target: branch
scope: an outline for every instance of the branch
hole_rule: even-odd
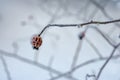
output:
[[[54,60],[54,56],[52,56],[49,61],[49,67],[52,68],[52,65]],[[53,75],[51,71],[50,70],[49,74],[52,79],[53,77]]]
[[[106,36],[103,32],[96,27],[90,27],[88,28],[92,28],[96,30],[107,42],[113,47],[115,47],[115,46]]]
[[[104,57],[102,55],[93,43],[86,37],[85,39],[88,43],[94,50],[99,57],[100,58]]]
[[[1,54],[0,57],[2,61],[5,71],[5,72],[7,76],[7,78],[8,80],[12,80],[10,73],[8,69],[7,63],[6,62],[3,56]]]
[[[120,22],[120,19],[116,19],[118,20],[106,21],[100,21],[102,22],[98,21],[92,21],[92,20],[89,22],[78,24],[49,24],[46,26],[45,27],[40,33],[39,36],[43,35],[42,34],[47,28],[52,27],[80,27],[81,26],[82,27],[86,25],[93,24],[107,24],[111,23]]]
[[[100,5],[96,0],[89,0],[102,12],[104,16],[110,20],[114,20],[113,19],[106,11],[104,7],[105,6]],[[119,27],[120,27],[120,24],[115,23],[116,26]],[[107,5],[107,4],[106,3],[106,5]]]
[[[30,64],[37,67],[49,72],[51,71],[53,73],[59,75],[63,73],[59,71],[44,65],[39,63],[36,63],[36,62],[25,58],[18,55],[16,55],[13,53],[11,53],[0,50],[0,55],[10,57],[16,59],[25,63]],[[64,76],[64,77],[70,79],[77,80],[79,80],[71,76],[66,75],[68,76]]]
[[[98,80],[103,70],[108,63],[110,61],[114,54],[116,50],[120,45],[120,43],[116,46],[115,47],[112,52],[108,59],[106,61],[103,65],[98,73],[97,78],[96,76],[96,80]]]
[[[79,42],[77,46],[77,48],[73,57],[72,65],[71,66],[71,70],[75,67],[79,57],[81,48],[82,46],[83,40],[79,40]],[[72,73],[71,72],[71,74],[72,74]]]
[[[91,75],[87,74],[86,76],[86,80],[89,80],[87,79],[91,77],[96,78],[95,74]]]
[[[49,80],[57,80],[59,78],[63,77],[67,75],[69,75],[69,74],[74,72],[80,68],[81,68],[90,64],[100,61],[106,60],[110,57],[102,57],[98,58],[92,59],[82,63],[79,65],[73,68],[72,70],[62,74],[54,77],[51,79]],[[114,44],[101,32],[98,28],[94,27],[89,27],[87,28],[91,28],[97,31],[98,31],[99,35],[100,33],[101,35],[112,47],[116,47],[116,45],[112,45]],[[120,55],[115,55],[114,57],[113,55],[111,59],[115,59],[120,58]]]
[[[57,80],[59,78],[66,76],[70,73],[72,73],[81,68],[93,63],[106,60],[110,57],[103,57],[101,58],[97,58],[86,61],[80,64],[75,67],[73,67],[75,68],[70,71],[64,73],[52,78],[52,79],[49,80]],[[120,55],[115,55],[114,57],[113,55],[111,59],[116,59],[120,58]]]

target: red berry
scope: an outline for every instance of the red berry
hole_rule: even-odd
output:
[[[33,48],[38,50],[39,48],[42,44],[42,38],[40,36],[37,35],[33,36],[32,41],[32,43],[31,41]]]

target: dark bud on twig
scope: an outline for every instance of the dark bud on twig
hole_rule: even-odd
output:
[[[79,39],[82,40],[85,36],[85,32],[83,32],[79,34]]]

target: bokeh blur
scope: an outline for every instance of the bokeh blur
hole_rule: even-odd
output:
[[[111,54],[114,53],[111,57],[109,61],[101,73],[99,80],[120,80],[120,46],[116,47],[116,45],[120,44],[120,22],[116,23],[108,24],[102,24],[86,25],[81,28],[75,27],[68,27],[64,28],[58,27],[51,27],[45,30],[45,32],[41,35],[43,42],[39,49],[40,50],[33,50],[31,42],[33,36],[40,33],[45,26],[49,24],[79,24],[91,21],[91,20],[96,21],[106,21],[120,19],[120,0],[0,0],[0,80],[93,80],[97,77],[100,70]],[[83,39],[80,36],[84,33]]]

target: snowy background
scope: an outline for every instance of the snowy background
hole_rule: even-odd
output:
[[[40,33],[43,28],[48,24],[56,23],[63,24],[78,24],[86,22],[93,20],[100,21],[105,21],[117,19],[120,19],[120,0],[0,0],[0,80],[86,80],[86,74],[93,75],[91,74],[97,75],[100,69],[110,55],[114,48],[112,45],[116,45],[120,43],[120,23],[111,24],[103,25],[89,25],[82,28],[72,27],[63,28],[57,27],[52,27],[46,30],[42,35],[43,42],[42,45],[38,51],[33,50],[31,43],[31,39],[34,34]],[[100,80],[120,80],[120,46],[115,51],[114,56],[119,56],[111,59],[104,69],[99,79]],[[79,41],[79,35],[87,29],[88,28],[83,39]],[[54,77],[58,76],[65,73],[68,75],[62,75],[61,77],[54,79]],[[74,67],[78,68],[74,71],[68,74]],[[74,63],[75,54],[79,54],[78,55]],[[87,80],[94,80],[91,77]],[[94,60],[93,62],[89,63],[90,60]]]

